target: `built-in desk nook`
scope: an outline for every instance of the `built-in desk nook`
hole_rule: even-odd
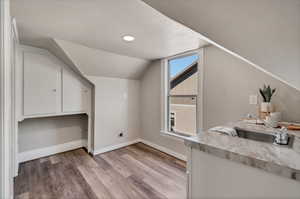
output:
[[[92,151],[92,141],[91,137],[92,133],[92,95],[93,85],[85,76],[75,69],[69,66],[48,51],[44,49],[21,45],[18,50],[17,57],[17,63],[15,71],[16,77],[16,111],[17,119],[16,123],[17,135],[17,148],[18,154],[17,158],[19,163],[30,160],[77,148],[85,147],[89,153]]]

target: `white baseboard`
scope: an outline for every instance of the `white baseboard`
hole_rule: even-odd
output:
[[[137,139],[135,140],[111,146],[105,147],[101,149],[95,150],[93,153],[93,155],[95,155],[111,151],[124,147],[141,142],[154,148],[165,153],[175,157],[181,160],[186,161],[187,159],[185,155],[181,154],[180,154],[169,149],[165,147],[163,147],[148,141],[143,139]]]
[[[181,160],[186,161],[187,159],[188,158],[184,155],[173,151],[167,148],[156,144],[149,141],[143,139],[139,139],[139,142],[141,142],[154,148],[165,153],[175,157]]]
[[[86,140],[78,140],[74,141],[62,144],[52,146],[43,148],[36,149],[19,153],[18,156],[18,158],[19,162],[23,162],[36,159],[63,152],[76,149],[78,148],[85,147],[86,145]]]
[[[66,143],[48,147],[26,151],[18,154],[18,158],[20,163],[48,156],[67,151],[72,150],[83,147],[86,147],[86,140],[76,140],[78,141],[74,141]],[[95,155],[107,152],[114,150],[134,144],[140,142],[150,146],[158,150],[168,154],[182,160],[186,161],[186,156],[173,151],[167,148],[153,143],[143,139],[135,139],[135,140],[127,142],[122,143],[115,145],[102,148],[103,149],[95,150],[92,155]]]
[[[93,151],[93,155],[95,155],[107,152],[118,149],[124,147],[140,142],[139,139],[135,139],[135,140],[122,143],[115,145],[105,147],[101,149],[98,149]]]

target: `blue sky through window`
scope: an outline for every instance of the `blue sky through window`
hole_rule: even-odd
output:
[[[170,76],[171,78],[175,76],[181,72],[189,66],[194,62],[199,59],[199,55],[197,54],[193,54],[195,55],[185,56],[187,57],[182,57],[170,60],[169,63]]]

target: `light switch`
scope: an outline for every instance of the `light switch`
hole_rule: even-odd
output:
[[[258,96],[256,95],[250,95],[249,98],[249,104],[252,105],[257,105],[258,101]]]

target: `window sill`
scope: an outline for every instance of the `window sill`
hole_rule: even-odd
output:
[[[160,132],[162,136],[167,136],[178,141],[182,141],[182,142],[189,137],[187,136],[185,136],[179,135],[175,133],[163,130],[160,131]]]

